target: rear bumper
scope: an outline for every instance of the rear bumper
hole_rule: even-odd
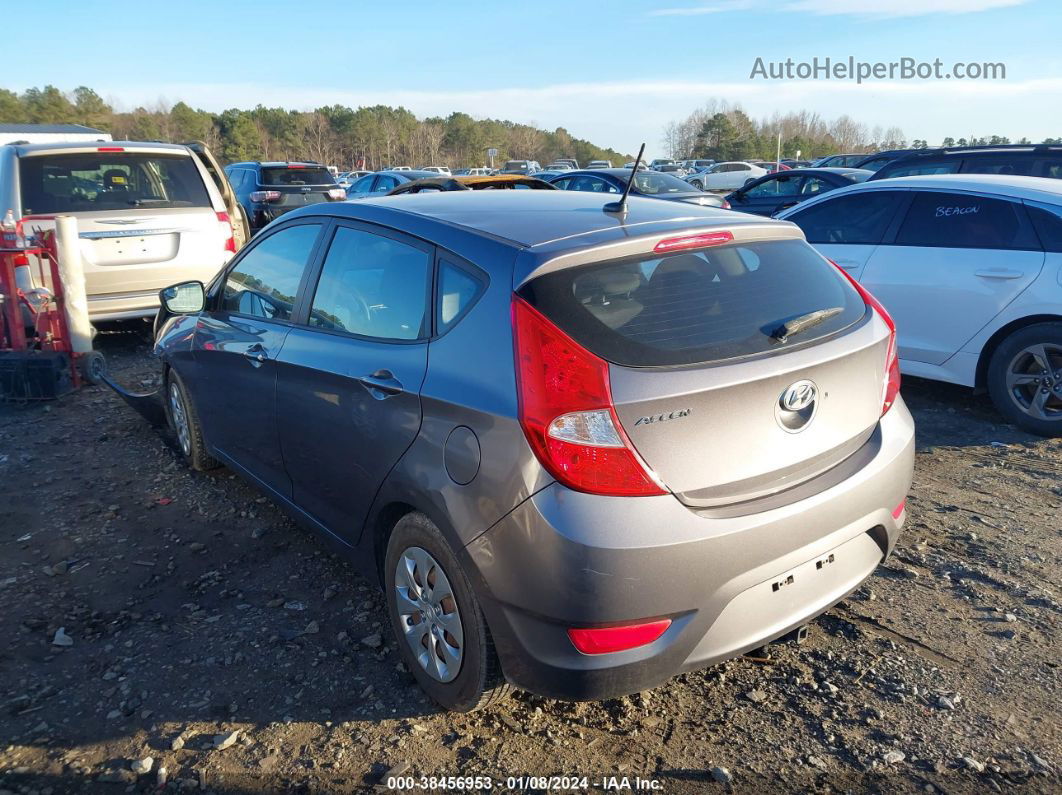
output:
[[[788,505],[734,517],[691,510],[672,497],[614,498],[576,493],[555,483],[528,499],[501,522],[468,546],[476,586],[507,676],[516,686],[550,697],[578,700],[605,698],[650,688],[681,672],[729,659],[781,636],[816,617],[859,586],[894,547],[904,518],[894,519],[891,511],[904,500],[912,479],[915,426],[902,400],[881,421],[881,446],[867,464],[842,481]],[[579,653],[568,639],[566,628],[624,623],[660,617],[672,618],[672,626],[656,642],[633,650],[601,655]]]

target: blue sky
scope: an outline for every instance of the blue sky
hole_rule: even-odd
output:
[[[712,97],[741,103],[755,118],[804,107],[830,119],[845,112],[869,126],[900,126],[909,139],[996,134],[1037,139],[1062,136],[1062,52],[1057,44],[1062,4],[1051,0],[543,0],[530,4],[461,0],[447,4],[410,0],[389,3],[324,0],[309,3],[182,0],[179,4],[111,0],[105,4],[37,1],[47,12],[49,44],[40,46],[41,57],[24,57],[9,46],[0,58],[0,85],[17,90],[51,83],[65,89],[88,84],[121,108],[181,100],[210,110],[266,104],[306,109],[325,104],[402,104],[421,116],[461,110],[478,117],[508,118],[549,128],[564,126],[575,135],[630,152],[644,139],[652,153],[658,151],[665,122],[683,117]],[[754,61],[810,60],[815,57],[889,62],[906,56],[922,61],[1005,62],[1007,80],[981,81],[767,81],[748,79]]]

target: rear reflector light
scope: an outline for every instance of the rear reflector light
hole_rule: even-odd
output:
[[[619,652],[650,644],[660,638],[672,624],[670,618],[644,623],[613,627],[584,629],[568,628],[568,636],[577,650],[584,654],[592,655]]]
[[[657,243],[654,247],[654,253],[665,253],[723,244],[733,241],[733,234],[727,230],[722,231],[665,239]]]
[[[522,299],[514,297],[512,308],[520,421],[531,449],[547,471],[561,483],[575,490],[596,494],[620,496],[646,496],[666,494],[640,460],[623,430],[612,404],[607,363],[583,348]]]
[[[249,195],[250,200],[253,202],[270,202],[280,200],[281,194],[279,191],[267,190],[261,191],[252,191]]]
[[[227,212],[217,212],[216,215],[218,221],[222,228],[222,234],[225,241],[224,246],[224,250],[230,252],[235,253],[236,249],[231,220]]]
[[[125,151],[124,147],[98,147],[97,150],[99,152],[123,152]]]
[[[895,402],[900,390],[901,378],[898,356],[897,338],[895,322],[881,303],[846,271],[833,261],[828,260],[852,285],[862,298],[865,304],[878,314],[886,324],[890,332],[886,358],[885,378],[883,384],[881,416],[887,413]]]
[[[904,499],[892,510],[891,514],[894,519],[898,520],[905,511],[906,503],[906,499]]]
[[[342,188],[334,188],[328,190],[328,195],[331,200],[343,200],[347,198],[346,191]]]

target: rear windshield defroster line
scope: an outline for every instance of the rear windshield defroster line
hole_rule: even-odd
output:
[[[651,255],[559,270],[537,278],[520,289],[520,295],[584,347],[613,364],[635,367],[676,366],[716,362],[778,351],[829,337],[859,321],[867,310],[861,298],[839,272],[802,240],[786,240],[735,244],[662,256]],[[785,342],[771,335],[787,321],[834,307],[840,310]]]

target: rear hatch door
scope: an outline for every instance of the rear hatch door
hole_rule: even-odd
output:
[[[738,503],[790,488],[840,463],[870,439],[881,413],[888,330],[844,277],[801,239],[746,241],[670,254],[652,254],[557,270],[539,277],[520,289],[522,295],[586,348],[609,362],[612,395],[617,415],[638,453],[664,484],[686,505],[701,507]]]
[[[279,199],[271,201],[271,205],[285,211],[312,204],[333,200],[328,191],[337,190],[344,195],[335,194],[339,198],[345,198],[345,194],[326,167],[314,164],[301,164],[292,163],[272,166],[268,165],[261,166],[259,180],[259,189],[265,191],[277,191],[280,195]]]

